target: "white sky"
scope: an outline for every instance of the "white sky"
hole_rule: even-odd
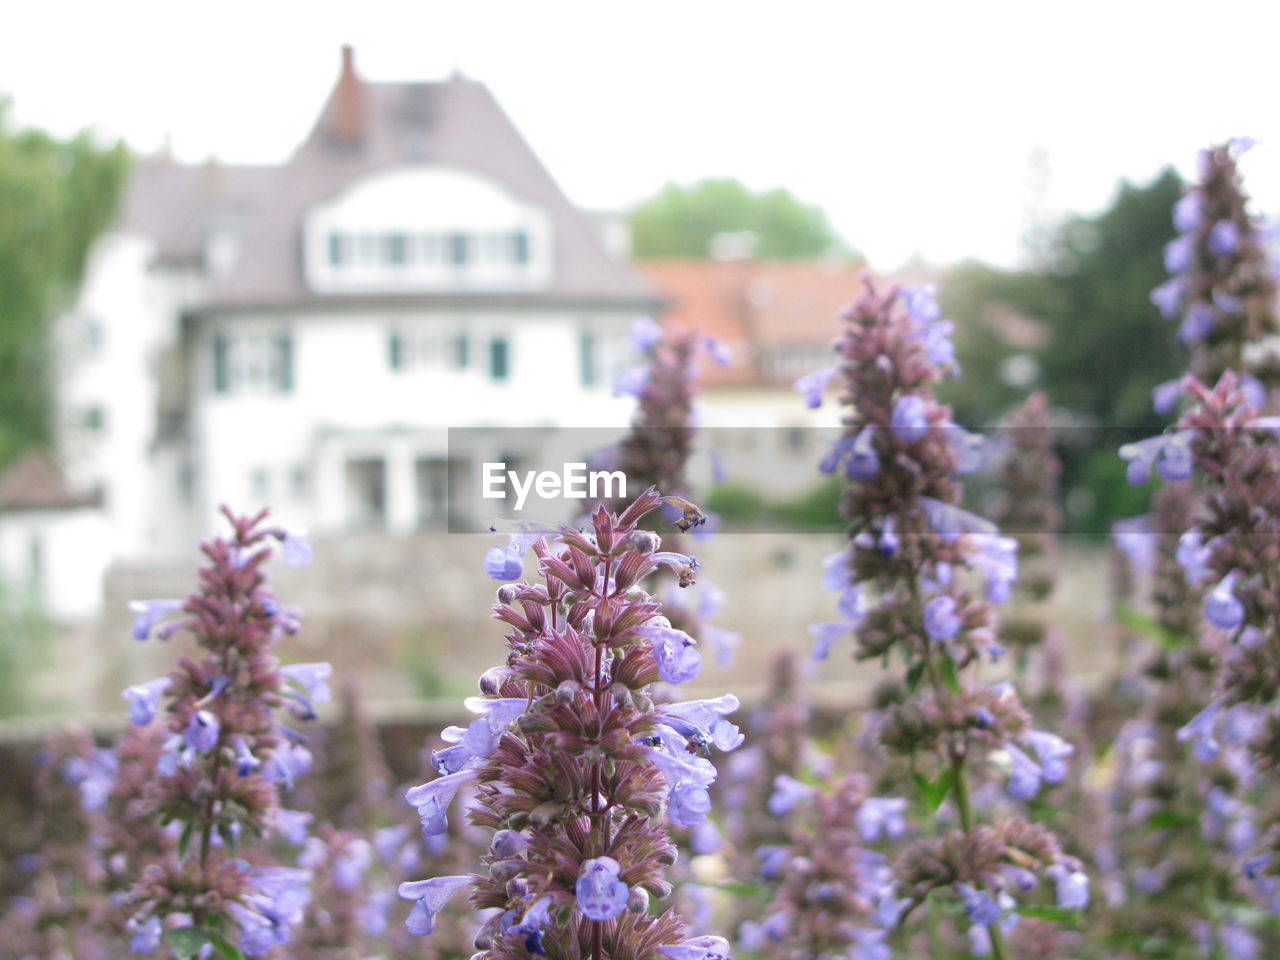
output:
[[[644,3],[452,0],[317,1],[43,0],[9,5],[0,34],[0,90],[13,95],[17,120],[65,134],[90,124],[147,152],[169,138],[183,159],[270,162],[283,160],[307,131],[336,76],[340,44],[355,44],[359,72],[371,80],[437,79],[456,68],[489,86],[572,199],[588,207],[620,208],[655,192],[666,181],[733,175],[757,190],[781,185],[824,209],[838,230],[879,269],[891,269],[915,253],[940,263],[972,256],[1003,264],[1016,263],[1034,196],[1031,157],[1042,149],[1050,172],[1040,206],[1051,215],[1101,210],[1122,176],[1145,183],[1169,162],[1190,176],[1199,147],[1243,133],[1264,142],[1245,162],[1250,189],[1268,213],[1280,208],[1280,106],[1276,106],[1280,5],[1265,0],[1012,2],[917,2],[648,0]]]

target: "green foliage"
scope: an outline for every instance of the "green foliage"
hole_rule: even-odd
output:
[[[687,187],[669,182],[658,195],[638,205],[629,216],[634,255],[642,259],[664,258],[707,259],[711,238],[718,233],[748,231],[755,233],[758,244],[756,255],[764,259],[801,259],[818,257],[834,249],[844,249],[820,208],[803,204],[784,188],[755,194],[735,179],[706,179]]]
[[[1174,235],[1170,211],[1182,192],[1182,181],[1168,169],[1145,187],[1122,183],[1111,206],[1097,217],[1075,217],[1058,226],[1047,242],[1044,265],[1032,270],[1004,271],[974,263],[958,267],[940,294],[943,309],[956,323],[956,349],[964,376],[945,384],[939,393],[966,426],[994,425],[1032,389],[1044,389],[1055,406],[1069,413],[1075,426],[1058,434],[1064,489],[1083,488],[1087,495],[1075,498],[1079,508],[1069,516],[1069,531],[1103,533],[1115,518],[1139,512],[1145,508],[1146,492],[1128,488],[1116,450],[1121,443],[1156,432],[1164,425],[1151,409],[1151,391],[1158,383],[1173,378],[1185,367],[1186,358],[1176,340],[1177,325],[1161,317],[1149,299],[1151,290],[1166,279],[1161,250]],[[1029,375],[1024,381],[1010,375],[1020,371]]]
[[[129,160],[123,145],[100,147],[87,132],[63,142],[37,130],[14,130],[8,122],[6,102],[0,100],[0,465],[25,447],[49,440],[51,349],[47,323],[58,310],[66,307],[82,276],[92,242],[115,216]]]
[[[764,497],[755,489],[745,485],[734,483],[721,483],[711,488],[704,499],[703,507],[720,516],[723,521],[729,524],[758,521],[767,514],[767,505]]]

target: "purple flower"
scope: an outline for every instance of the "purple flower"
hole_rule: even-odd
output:
[[[907,310],[915,322],[920,325],[929,324],[941,318],[941,309],[936,299],[936,286],[932,284],[925,284],[905,289],[903,293]]]
[[[954,598],[948,595],[942,595],[932,599],[927,603],[924,613],[924,624],[926,632],[930,638],[940,641],[951,639],[958,633],[962,625],[960,618],[956,613],[956,603]]]
[[[1222,259],[1234,254],[1238,248],[1240,233],[1238,225],[1234,222],[1229,220],[1221,220],[1212,227],[1207,239],[1207,244],[1211,252]]]
[[[647,352],[662,341],[663,333],[661,326],[650,316],[643,316],[636,319],[632,326],[630,342],[635,349],[642,352]]]
[[[724,751],[734,750],[745,738],[737,726],[723,719],[725,715],[735,712],[739,707],[739,699],[730,693],[717,698],[691,701],[664,705],[661,709],[664,721],[679,733],[687,738],[695,739],[701,744],[709,743]]]
[[[895,403],[891,416],[891,429],[900,440],[907,443],[915,443],[922,439],[928,431],[928,422],[925,415],[926,405],[922,397],[912,394],[901,396]]]
[[[985,891],[976,889],[965,883],[955,883],[955,889],[961,898],[966,912],[973,925],[986,926],[996,923],[1000,917],[1000,908],[994,899]]]
[[[478,769],[472,768],[460,772],[446,775],[424,784],[410,788],[405,795],[406,801],[417,809],[425,835],[430,836],[446,833],[448,827],[446,815],[448,806],[463,783],[473,780],[478,776]]]
[[[1168,243],[1164,249],[1164,264],[1167,272],[1171,274],[1183,274],[1191,264],[1194,251],[1194,237],[1186,235],[1181,235]]]
[[[1171,435],[1163,434],[1119,447],[1119,455],[1128,462],[1127,479],[1131,485],[1141,485],[1148,482],[1153,466],[1164,479],[1170,481],[1187,479],[1191,475],[1192,465],[1190,443],[1194,435],[1193,431],[1183,430]]]
[[[126,925],[127,930],[131,933],[130,950],[136,953],[150,953],[156,950],[160,945],[163,929],[161,920],[158,916],[152,915],[141,921],[136,918],[131,918]]]
[[[543,896],[536,901],[526,911],[520,922],[512,925],[508,928],[509,932],[515,932],[525,935],[525,947],[528,952],[539,955],[546,955],[542,945],[543,927],[551,924],[550,910],[551,904],[551,897]]]
[[[983,436],[970,432],[955,424],[948,424],[944,427],[946,437],[956,455],[956,472],[960,474],[969,474],[981,468],[986,458],[987,441]]]
[[[1219,928],[1218,939],[1229,960],[1256,960],[1260,956],[1261,946],[1260,942],[1249,929],[1238,924],[1225,923]]]
[[[1205,599],[1205,616],[1213,625],[1226,630],[1234,630],[1242,624],[1244,619],[1244,606],[1233,594],[1233,588],[1239,572],[1233,570],[1226,575]]]
[[[823,394],[832,380],[836,377],[839,371],[838,367],[832,366],[806,374],[795,381],[792,388],[804,395],[806,404],[811,409],[815,409],[821,406],[823,399]]]
[[[1159,383],[1152,391],[1152,401],[1154,411],[1162,415],[1167,415],[1173,411],[1182,392],[1182,386],[1179,378]]]
[[[282,530],[278,533],[281,543],[283,557],[286,563],[291,566],[307,566],[314,560],[314,552],[309,543],[302,535]]]
[[[501,859],[513,859],[523,854],[529,845],[529,839],[525,834],[508,829],[496,831],[492,841],[492,848],[495,855]]]
[[[729,944],[723,937],[709,935],[691,938],[679,944],[659,947],[657,951],[672,960],[731,960]]]
[[[880,461],[874,445],[875,424],[867,424],[857,435],[849,446],[849,456],[845,466],[846,475],[853,480],[868,480],[876,476],[880,469]]]
[[[1216,323],[1215,313],[1212,307],[1202,302],[1195,302],[1190,305],[1179,330],[1179,341],[1185,347],[1206,338],[1213,329]]]
[[[338,890],[350,892],[359,887],[367,870],[372,863],[373,853],[371,845],[365,839],[357,838],[345,845],[333,859],[331,870],[334,883]]]
[[[128,603],[129,610],[135,614],[135,618],[133,622],[133,637],[138,640],[144,640],[148,638],[159,620],[165,616],[182,608],[184,601],[175,599],[154,599],[150,600],[133,600]]]
[[[313,662],[288,665],[281,668],[280,672],[283,677],[301,687],[305,692],[291,691],[290,695],[302,708],[300,716],[303,719],[315,719],[314,703],[328,702],[331,698],[331,691],[327,681],[332,673],[332,665],[327,662]]]
[[[948,320],[940,320],[918,327],[917,335],[923,345],[928,361],[940,367],[949,368],[955,375],[960,372],[956,361],[954,344],[951,338],[954,332],[954,324]]]
[[[274,750],[263,764],[262,775],[269,782],[278,783],[287,788],[291,788],[297,779],[303,776],[311,768],[312,756],[309,750],[301,744],[292,742],[281,745]]]
[[[824,559],[823,588],[833,592],[841,592],[852,584],[851,557],[848,551],[841,552],[829,555]]]
[[[441,739],[454,746],[432,753],[432,763],[439,772],[445,774],[457,773],[477,759],[489,757],[497,747],[502,735],[509,727],[529,706],[525,698],[499,698],[469,697],[464,704],[468,710],[482,715],[465,727],[451,726],[442,732]]]
[[[1112,526],[1111,534],[1115,541],[1115,545],[1128,559],[1131,564],[1139,571],[1149,570],[1153,564],[1156,544],[1154,532],[1151,528],[1149,519],[1145,515],[1114,522]]]
[[[882,929],[864,928],[855,928],[849,932],[854,939],[849,956],[850,960],[892,960],[892,949],[886,941],[887,931]]]
[[[154,719],[158,707],[159,697],[170,684],[170,678],[166,676],[138,685],[132,686],[123,691],[122,697],[129,701],[129,719],[133,725],[146,726]]]
[[[855,815],[855,822],[862,841],[869,843],[879,840],[882,836],[890,838],[902,835],[907,827],[904,815],[908,802],[903,798],[867,797],[858,808]]]
[[[843,637],[855,628],[858,624],[851,622],[828,622],[810,624],[808,630],[814,638],[814,643],[812,655],[815,660],[824,660],[829,656],[831,648]]]
[[[969,564],[984,573],[987,583],[987,594],[989,602],[997,604],[1007,602],[1012,584],[1016,581],[1018,572],[1018,541],[1012,538],[985,534],[973,534],[972,539],[974,550],[969,557]]]
[[[485,557],[485,571],[490,578],[499,581],[512,581],[521,577],[523,573],[523,553],[512,544],[507,547],[495,546],[488,550]]]
[[[468,875],[453,875],[418,881],[402,882],[397,890],[401,898],[415,902],[406,921],[406,928],[410,934],[421,936],[429,935],[434,927],[435,917],[451,897],[461,889],[471,884],[472,878]]]
[[[1218,715],[1221,709],[1221,701],[1214,701],[1178,731],[1176,737],[1179,742],[1193,741],[1193,748],[1197,758],[1203,762],[1207,762],[1216,758],[1220,750],[1220,744],[1215,735],[1215,729]]]
[[[313,815],[307,812],[286,810],[278,807],[273,814],[273,823],[276,830],[288,843],[297,846],[304,844],[308,838],[308,828],[313,819]]]
[[[188,747],[197,752],[206,752],[214,748],[218,742],[220,727],[217,717],[211,712],[207,710],[200,710],[193,713],[184,732],[184,738]]]
[[[1031,730],[1027,735],[1027,740],[1035,752],[1040,765],[1042,778],[1047,784],[1060,784],[1065,778],[1068,770],[1067,759],[1074,754],[1074,746],[1054,734],[1044,731]]]
[[[248,747],[243,737],[237,735],[232,738],[232,746],[235,754],[237,765],[237,774],[242,777],[251,776],[262,764]]]
[[[649,375],[647,367],[643,366],[636,366],[625,371],[615,383],[613,390],[614,396],[630,395],[640,397],[645,391],[648,385]]]
[[[1176,552],[1176,559],[1183,569],[1188,583],[1197,584],[1205,580],[1210,573],[1208,562],[1210,551],[1208,547],[1202,543],[1202,535],[1198,529],[1192,528],[1181,535]]]
[[[1035,796],[1040,787],[1042,774],[1041,767],[1017,747],[1007,743],[1005,748],[1012,762],[1012,772],[1008,788],[1010,795],[1017,799],[1027,800]]]
[[[716,770],[709,760],[689,754],[682,740],[672,745],[662,736],[662,747],[650,747],[646,752],[662,773],[666,784],[668,818],[677,826],[691,827],[703,820],[711,805],[708,787],[715,781]]]
[[[592,921],[606,921],[618,916],[626,907],[630,892],[628,885],[619,879],[620,865],[611,857],[603,856],[585,861],[575,885],[575,894],[580,910]]]
[[[1185,281],[1180,277],[1172,277],[1154,289],[1149,297],[1151,301],[1166,319],[1173,319],[1179,312],[1185,290]]]
[[[767,802],[767,811],[775,817],[782,817],[790,814],[799,803],[809,798],[814,792],[814,788],[786,774],[778,774],[774,782],[774,790]]]
[[[919,496],[917,500],[931,526],[944,542],[953,540],[965,534],[979,534],[996,535],[999,529],[990,521],[975,515],[957,506],[926,496]]]
[[[1173,211],[1173,222],[1176,229],[1181,233],[1190,233],[1198,228],[1201,218],[1201,198],[1198,190],[1192,189],[1182,196],[1174,206]]]
[[[637,633],[649,640],[652,644],[660,676],[668,683],[679,684],[694,679],[701,670],[701,657],[696,648],[696,641],[685,632],[666,625],[651,625],[637,628]]]
[[[699,856],[715,853],[723,847],[723,838],[719,830],[711,820],[707,819],[697,824],[691,829],[690,840],[690,847],[693,853]]]
[[[1090,899],[1090,889],[1088,876],[1082,871],[1069,869],[1061,864],[1052,864],[1046,873],[1055,881],[1058,906],[1070,909],[1083,909],[1088,906]]]
[[[717,338],[708,336],[702,339],[703,347],[714,362],[721,367],[729,366],[732,362],[732,352]]]

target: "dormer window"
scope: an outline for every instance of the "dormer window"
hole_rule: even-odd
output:
[[[306,264],[309,284],[320,292],[408,292],[440,290],[524,290],[542,287],[550,280],[552,248],[549,219],[541,210],[516,199],[491,182],[451,168],[423,166],[399,169],[360,182],[345,193],[311,211],[306,227]]]

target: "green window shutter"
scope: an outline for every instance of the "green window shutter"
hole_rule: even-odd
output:
[[[293,391],[294,383],[293,356],[293,346],[291,333],[284,333],[278,339],[279,377],[278,392],[288,393]]]
[[[213,344],[214,374],[214,388],[216,393],[225,394],[229,392],[228,369],[228,345],[227,338],[221,333],[214,335]]]
[[[455,366],[459,369],[466,369],[469,364],[469,337],[464,330],[455,337]]]
[[[402,363],[401,338],[397,331],[390,334],[388,343],[389,353],[389,365],[392,370],[397,370],[401,369]]]
[[[496,381],[504,381],[508,379],[510,362],[508,340],[504,337],[496,337],[490,341],[490,374],[492,379]]]
[[[579,367],[581,384],[585,388],[595,387],[595,344],[592,332],[583,330],[579,335]]]

